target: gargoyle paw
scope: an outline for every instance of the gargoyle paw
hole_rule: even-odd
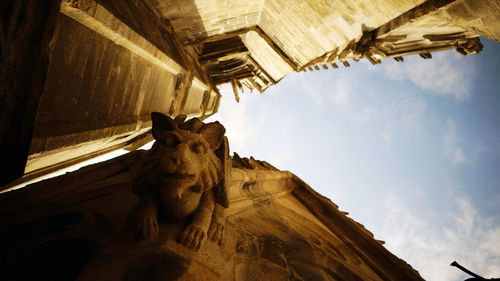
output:
[[[157,237],[159,230],[158,222],[156,217],[154,216],[147,216],[142,219],[140,224],[139,227],[139,234],[142,235],[142,240],[152,240]]]
[[[180,243],[192,249],[199,250],[200,247],[203,242],[206,238],[207,237],[206,230],[202,227],[196,224],[191,224],[186,227],[186,228],[181,235],[180,239]]]
[[[216,222],[212,222],[209,229],[208,234],[208,238],[214,242],[220,245],[221,244],[224,232],[224,224],[218,223]]]

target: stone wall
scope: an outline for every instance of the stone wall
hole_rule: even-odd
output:
[[[207,80],[205,75],[178,41],[168,21],[155,17],[153,12],[143,2],[101,1],[102,5],[92,0],[64,1],[54,4],[54,14],[45,14],[53,23],[44,50],[48,62],[42,72],[45,76],[39,80],[39,94],[30,103],[32,111],[16,121],[28,125],[26,137],[29,143],[24,144],[30,152],[23,157],[18,156],[17,173],[2,173],[2,185],[24,174],[24,178],[10,184],[14,185],[20,182],[140,141],[144,142],[151,125],[149,113],[156,111],[174,115],[185,113],[192,117],[204,118],[216,112],[220,95]],[[26,74],[20,72],[13,79],[20,79]],[[5,110],[2,118],[13,118]],[[31,121],[25,120],[30,114],[34,115]],[[33,48],[40,43],[32,42]],[[5,143],[4,148],[12,147]]]
[[[422,280],[416,271],[386,250],[368,231],[339,211],[336,205],[319,195],[290,172],[280,171],[265,162],[240,157],[235,154],[230,172],[228,190],[229,207],[226,211],[225,234],[219,244],[206,239],[199,250],[194,250],[176,242],[187,222],[179,221],[160,221],[158,238],[149,241],[137,242],[134,237],[134,209],[138,201],[132,190],[135,166],[148,155],[143,151],[137,151],[116,159],[84,168],[78,171],[0,195],[0,219],[3,223],[0,230],[2,262],[0,268],[5,281],[35,278],[42,280],[314,280]]]

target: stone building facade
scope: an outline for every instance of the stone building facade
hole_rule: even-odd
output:
[[[454,49],[464,55],[476,54],[482,50],[478,35],[500,41],[499,3],[493,0],[440,0],[365,1],[273,0],[246,1],[180,0],[60,0],[42,1],[24,0],[2,3],[1,107],[0,148],[8,160],[2,163],[1,186],[17,179],[15,184],[122,147],[132,150],[151,140],[149,112],[159,111],[172,116],[182,114],[203,119],[217,111],[220,96],[216,85],[231,83],[237,100],[244,88],[262,91],[277,83],[289,72],[333,69],[364,58],[376,65],[388,57],[402,62],[405,55],[418,54],[425,59],[431,58],[434,51]]]
[[[398,1],[282,0],[195,0],[22,0],[0,2],[1,19],[0,114],[1,191],[6,191],[15,185],[118,148],[125,148],[133,152],[119,158],[84,168],[79,171],[0,195],[0,213],[2,244],[0,275],[9,280],[151,280],[422,280],[417,272],[389,252],[365,229],[291,173],[277,170],[266,162],[229,155],[228,145],[214,152],[222,163],[222,177],[217,185],[225,191],[213,194],[195,184],[190,192],[194,196],[213,197],[224,210],[225,235],[195,246],[200,250],[187,246],[207,231],[190,232],[179,241],[198,209],[198,202],[181,218],[148,224],[155,238],[137,242],[134,232],[134,211],[143,199],[134,189],[138,180],[137,165],[146,170],[154,152],[134,151],[154,137],[161,140],[155,149],[183,142],[190,143],[201,134],[207,139],[184,147],[184,152],[205,153],[218,125],[203,125],[201,120],[217,112],[221,96],[216,86],[230,82],[237,100],[245,88],[262,92],[293,71],[313,71],[335,69],[365,58],[374,65],[391,58],[403,63],[405,55],[419,54],[423,59],[432,59],[432,52],[453,49],[463,55],[473,55],[483,50],[479,35],[500,42],[500,4],[494,0],[402,0]],[[190,132],[157,134],[150,118],[151,112],[178,118],[169,121],[173,128]],[[169,157],[163,167],[167,172],[147,181],[153,185],[183,178],[183,174],[169,178],[173,163]],[[190,166],[204,166],[203,161],[189,159]],[[219,172],[211,172],[214,181]]]

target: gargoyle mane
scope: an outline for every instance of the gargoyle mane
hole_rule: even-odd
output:
[[[203,192],[212,188],[218,183],[222,175],[222,165],[221,160],[214,153],[222,143],[225,131],[224,127],[218,122],[214,122],[205,124],[197,118],[190,119],[185,123],[186,115],[180,115],[173,119],[161,113],[154,112],[151,114],[153,123],[152,133],[156,141],[148,154],[148,162],[144,167],[142,174],[140,178],[146,179],[149,185],[157,185],[162,183],[157,179],[171,177],[175,178],[182,174],[187,173],[191,176],[195,176],[196,180],[191,183],[199,192]],[[134,187],[135,193],[141,193],[140,187]]]

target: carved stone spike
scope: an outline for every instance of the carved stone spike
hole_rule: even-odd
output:
[[[398,62],[404,62],[404,58],[400,56],[396,57],[394,57],[394,60]]]
[[[418,55],[424,59],[431,59],[432,57],[431,53],[425,52],[426,53],[421,53]]]
[[[235,97],[236,101],[239,103],[240,100],[238,91],[237,86],[236,80],[234,79],[231,80],[231,84]]]

